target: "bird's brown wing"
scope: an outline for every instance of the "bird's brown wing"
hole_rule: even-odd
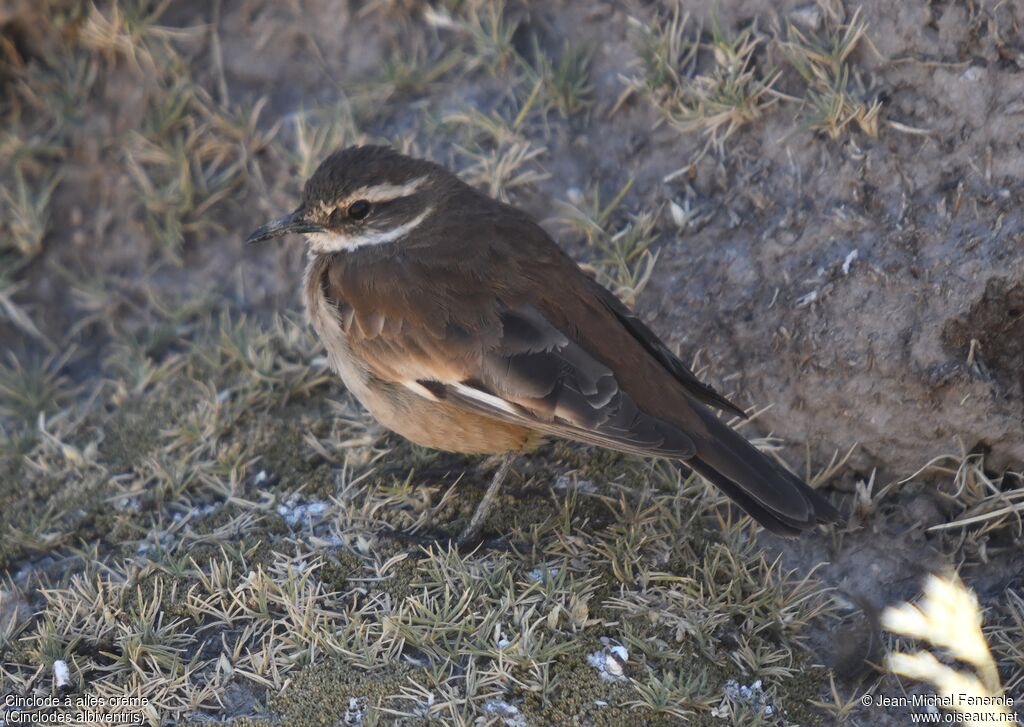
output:
[[[526,306],[518,309],[502,308],[497,316],[501,334],[496,344],[483,348],[475,367],[457,381],[440,381],[437,377],[425,376],[417,381],[436,397],[456,402],[464,407],[508,422],[522,425],[550,434],[633,454],[688,460],[695,452],[694,444],[685,433],[670,423],[641,411],[619,384],[613,371],[552,325],[534,307]]]

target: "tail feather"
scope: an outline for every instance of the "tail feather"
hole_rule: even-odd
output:
[[[800,479],[771,460],[709,411],[705,410],[700,413],[711,436],[697,439],[697,456],[686,463],[720,489],[761,525],[770,531],[781,535],[794,536],[819,524],[839,521],[841,515],[829,501]]]

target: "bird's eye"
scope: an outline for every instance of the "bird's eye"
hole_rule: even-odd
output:
[[[366,200],[357,200],[349,205],[348,210],[347,210],[349,218],[356,220],[362,220],[369,214],[370,208],[370,203]]]

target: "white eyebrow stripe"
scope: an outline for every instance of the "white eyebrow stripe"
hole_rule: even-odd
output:
[[[421,214],[409,221],[391,230],[381,231],[366,230],[361,234],[354,236],[329,232],[307,233],[306,236],[312,248],[321,253],[330,253],[351,250],[361,247],[383,244],[399,239],[420,225],[433,211],[433,207],[428,207]]]
[[[347,196],[342,204],[350,203],[359,200],[365,200],[372,203],[389,201],[412,195],[426,181],[426,177],[420,177],[401,185],[385,184],[366,186],[356,190]]]

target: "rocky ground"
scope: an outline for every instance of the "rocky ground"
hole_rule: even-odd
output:
[[[861,695],[927,691],[925,686],[872,669],[897,642],[879,631],[879,609],[918,594],[924,571],[955,568],[985,608],[986,633],[1008,694],[1024,696],[1024,561],[1021,556],[1024,471],[1024,12],[1012,2],[569,2],[356,0],[83,3],[47,0],[0,6],[0,340],[10,353],[0,364],[0,665],[6,694],[49,693],[52,661],[66,659],[81,694],[146,696],[152,725],[227,719],[292,725],[397,723],[620,724],[627,712],[642,723],[897,724],[906,710],[859,707]],[[430,544],[464,523],[488,475],[479,461],[421,451],[378,429],[326,371],[321,349],[301,320],[299,241],[247,250],[241,239],[258,224],[293,207],[303,180],[330,149],[362,141],[384,143],[445,163],[482,188],[525,208],[711,381],[758,414],[744,431],[823,489],[849,519],[837,529],[789,542],[758,533],[698,481],[683,482],[668,468],[556,444],[521,467],[479,553],[460,554]]]

